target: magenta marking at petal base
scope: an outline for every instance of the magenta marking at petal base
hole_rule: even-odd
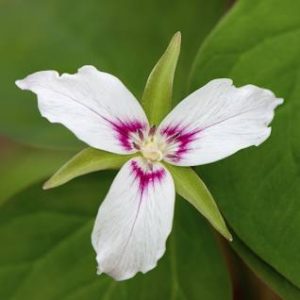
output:
[[[178,143],[177,148],[174,152],[167,155],[169,159],[170,159],[175,162],[176,162],[180,161],[184,154],[186,154],[190,149],[189,147],[192,142],[197,139],[197,134],[202,131],[200,130],[202,129],[195,129],[190,131],[185,127],[181,127],[179,124],[171,126],[169,124],[168,126],[161,130],[161,134],[166,137],[166,142],[169,143]]]
[[[136,160],[132,160],[131,163],[131,169],[134,176],[139,182],[139,189],[141,193],[142,196],[150,184],[154,184],[156,182],[160,182],[163,178],[165,175],[165,170],[162,168],[154,170],[153,168],[149,169],[150,170],[145,170],[140,166]]]
[[[144,123],[138,120],[131,120],[123,121],[118,119],[118,120],[113,121],[105,118],[106,121],[109,122],[112,127],[112,129],[116,132],[118,141],[119,141],[122,146],[125,150],[130,151],[134,148],[133,142],[131,139],[131,135],[132,133],[136,133],[140,136],[142,132],[146,129],[147,125]]]

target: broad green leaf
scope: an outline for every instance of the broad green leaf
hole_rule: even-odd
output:
[[[232,242],[232,237],[215,202],[211,194],[208,189],[204,183],[200,178],[191,168],[187,168],[174,166],[168,164],[167,167],[174,179],[175,184],[177,193],[189,202],[211,223],[213,227],[227,239]]]
[[[148,74],[160,55],[170,37],[178,30],[182,31],[184,42],[183,49],[176,80],[176,88],[179,95],[185,86],[187,73],[198,46],[223,13],[227,0],[190,0],[188,6],[184,1],[178,0],[171,1],[165,0],[140,1],[88,0],[84,2],[69,0],[28,0],[24,1],[10,0],[0,2],[0,66],[1,98],[0,121],[0,133],[10,136],[27,143],[52,147],[67,148],[81,147],[79,141],[65,128],[57,124],[51,124],[41,117],[33,94],[20,91],[14,84],[15,80],[22,78],[35,71],[53,69],[62,72],[74,73],[81,65],[92,64],[101,70],[117,75],[140,100]]]
[[[0,299],[11,300],[51,300],[55,299],[74,300],[92,299],[139,300],[167,299],[190,300],[198,299],[213,300],[231,300],[231,295],[229,279],[215,241],[209,229],[194,210],[183,201],[177,201],[175,220],[173,231],[169,240],[166,253],[154,270],[144,275],[139,274],[133,279],[122,282],[116,282],[105,275],[97,276],[95,254],[91,245],[90,236],[94,220],[100,203],[106,193],[115,173],[103,172],[78,179],[60,188],[45,192],[40,190],[40,185],[28,189],[4,204],[0,211]]]
[[[93,172],[102,170],[113,169],[117,169],[121,167],[132,156],[126,155],[119,155],[107,152],[92,148],[86,148],[80,152],[72,158],[66,163],[44,184],[43,188],[48,189],[56,187],[61,185],[71,180],[76,177]]]
[[[177,32],[173,37],[168,47],[151,72],[148,78],[144,91],[142,99],[142,103],[150,124],[154,125],[158,125],[171,109],[172,101],[173,89],[173,85],[176,68],[180,52],[181,42],[181,33]]]
[[[237,85],[254,84],[273,90],[276,95],[285,99],[285,103],[276,111],[271,137],[258,148],[250,148],[220,162],[199,168],[204,179],[211,188],[211,192],[218,200],[221,210],[229,224],[247,247],[278,272],[300,289],[300,241],[299,237],[300,223],[300,89],[299,63],[300,43],[300,2],[291,0],[283,1],[277,0],[251,1],[241,0],[216,28],[200,50],[192,78],[192,89],[199,87],[209,80],[218,77],[231,77]]]
[[[0,204],[1,204],[13,195],[19,192],[29,186],[52,174],[57,167],[64,162],[71,153],[69,152],[61,152],[42,149],[38,150],[30,147],[22,147],[8,142],[7,145],[0,147]]]
[[[253,271],[265,282],[267,283],[269,287],[275,291],[281,297],[286,300],[296,300],[300,299],[300,289],[287,280],[287,279],[277,272],[271,266],[267,264],[258,257],[248,248],[247,248],[245,244],[239,240],[237,236],[234,236],[234,242],[231,244],[233,248],[237,253],[244,261],[248,266]]]

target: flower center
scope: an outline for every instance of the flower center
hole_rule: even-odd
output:
[[[138,131],[136,135],[133,138],[133,145],[136,149],[140,151],[140,152],[146,160],[151,161],[149,162],[161,161],[164,157],[166,147],[166,143],[165,142],[160,135],[156,132],[156,128],[157,127],[153,126],[146,132]]]
[[[155,161],[161,161],[163,158],[163,152],[161,146],[158,142],[155,136],[150,137],[146,138],[144,142],[142,143],[141,148],[140,150],[142,154],[146,159],[154,162]]]

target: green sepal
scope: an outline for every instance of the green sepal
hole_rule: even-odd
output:
[[[128,160],[133,156],[129,155],[120,155],[91,148],[86,148],[73,157],[58,170],[43,186],[44,189],[48,189],[56,187],[61,185],[71,180],[76,177],[93,172],[102,170],[111,169],[118,169]]]
[[[147,115],[150,125],[158,125],[165,115],[170,111],[172,103],[173,82],[178,59],[180,53],[181,39],[181,33],[177,32],[172,38],[168,47],[163,55],[159,60],[151,72],[148,78],[144,91],[142,99],[142,104]]]
[[[219,210],[211,194],[208,189],[204,183],[199,177],[191,168],[187,167],[179,167],[167,164],[166,166],[172,175],[175,183],[176,188],[176,192],[194,206],[211,224],[218,232],[224,236],[227,240],[232,241],[232,236],[229,231]]]

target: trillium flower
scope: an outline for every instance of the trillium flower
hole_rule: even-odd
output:
[[[66,74],[60,75],[54,71],[43,71],[35,73],[15,83],[22,89],[37,93],[39,110],[50,122],[63,124],[81,140],[93,148],[116,154],[128,161],[123,164],[99,209],[92,235],[92,244],[97,254],[98,272],[108,274],[117,280],[132,278],[139,271],[144,273],[154,268],[165,251],[166,241],[171,231],[174,211],[175,193],[175,185],[181,195],[191,202],[194,196],[189,192],[196,187],[186,185],[186,176],[193,174],[191,169],[183,168],[182,177],[178,167],[188,167],[211,163],[229,156],[242,149],[253,145],[258,146],[269,137],[272,129],[268,126],[274,115],[274,109],[283,102],[270,91],[251,85],[236,88],[230,79],[217,79],[211,81],[185,98],[157,124],[152,121],[166,109],[163,101],[170,98],[171,89],[180,46],[180,35],[176,34],[167,50],[150,75],[144,95],[147,100],[146,109],[152,116],[148,119],[140,103],[119,79],[92,66],[84,66],[74,75]],[[194,204],[229,241],[231,237],[219,212],[208,191],[202,186],[202,195],[207,195],[207,204]],[[67,175],[68,165],[60,174],[64,173],[68,177],[61,180],[60,184],[70,179],[74,175]],[[98,169],[110,168],[115,164],[113,155],[111,161]],[[79,170],[77,176],[88,172]]]

